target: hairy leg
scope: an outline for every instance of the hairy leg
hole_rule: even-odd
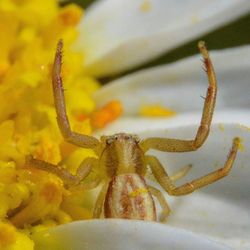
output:
[[[170,179],[174,182],[186,176],[189,171],[191,170],[192,166],[191,164],[190,164],[186,166],[181,169],[175,173],[171,176],[170,175]]]
[[[62,55],[62,51],[63,43],[61,39],[58,43],[52,72],[52,78],[54,97],[54,101],[57,115],[57,119],[58,125],[62,134],[66,141],[67,141],[78,146],[86,148],[94,148],[99,145],[99,141],[95,138],[91,136],[83,135],[78,133],[72,132],[70,126],[66,111],[65,100],[62,80],[61,75]]]
[[[35,159],[31,156],[27,156],[26,159],[26,165],[29,166],[35,167],[42,170],[52,173],[56,175],[63,180],[64,184],[67,186],[73,186],[80,185],[81,181],[85,179],[89,174],[95,163],[96,165],[98,161],[94,158],[86,158],[80,165],[77,170],[77,171],[76,175],[72,175],[70,172],[58,165],[54,165],[50,163],[41,160]]]
[[[161,222],[165,222],[170,212],[170,209],[161,191],[156,188],[152,186],[148,186],[150,193],[157,198],[162,209],[162,212],[159,219]]]
[[[226,161],[223,168],[221,168],[209,174],[196,179],[188,183],[184,184],[177,188],[157,158],[153,156],[147,156],[146,159],[156,179],[161,186],[166,191],[171,195],[175,195],[176,196],[188,194],[194,191],[195,190],[210,184],[224,177],[228,174],[232,167],[238,150],[239,144],[239,138],[235,138],[233,141],[233,144]]]
[[[195,139],[191,140],[186,140],[166,138],[161,138],[155,137],[144,139],[140,144],[142,148],[145,152],[151,148],[162,151],[171,152],[181,152],[194,151],[201,147],[205,141],[209,133],[216,100],[217,87],[217,83],[214,70],[207,50],[205,46],[204,42],[199,42],[198,46],[203,57],[206,71],[207,73],[209,84],[203,108],[203,112],[199,127],[196,135]]]

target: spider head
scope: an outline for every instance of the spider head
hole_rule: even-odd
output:
[[[140,140],[138,136],[130,134],[124,133],[119,133],[109,136],[104,136],[103,135],[102,140],[104,140],[106,144],[106,146],[125,146],[134,145],[138,144]]]
[[[111,177],[118,174],[131,173],[137,173],[141,172],[142,166],[143,153],[139,145],[139,138],[135,135],[128,134],[124,133],[119,133],[111,136],[101,136],[101,140],[104,146],[101,156],[101,161],[106,167],[108,175]]]

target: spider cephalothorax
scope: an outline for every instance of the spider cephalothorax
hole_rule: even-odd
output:
[[[145,175],[144,160],[144,154],[139,144],[139,139],[137,136],[124,133],[120,133],[111,136],[101,137],[101,141],[104,141],[105,145],[102,152],[100,156],[100,164],[104,166],[109,177],[112,177],[116,175],[131,173],[136,173],[140,175]]]
[[[94,137],[80,134],[71,131],[70,125],[67,117],[61,75],[62,48],[63,43],[59,40],[52,73],[52,79],[56,112],[57,116],[58,125],[65,140],[80,147],[88,148],[92,148],[96,153],[99,158],[87,157],[80,165],[75,176],[63,168],[31,157],[27,157],[27,164],[58,175],[64,182],[66,187],[74,186],[85,187],[84,180],[94,167],[99,170],[101,180],[93,181],[93,185],[87,186],[93,188],[102,183],[102,187],[96,202],[93,213],[93,217],[98,218],[101,216],[103,208],[105,217],[135,219],[156,220],[155,206],[152,195],[158,199],[163,211],[160,220],[166,220],[170,210],[166,201],[161,191],[152,186],[147,185],[144,178],[148,168],[150,168],[155,179],[168,194],[173,195],[184,195],[192,192],[195,190],[210,184],[222,178],[228,174],[231,169],[236,156],[239,145],[239,138],[234,138],[232,147],[229,153],[226,161],[223,167],[209,174],[177,187],[174,181],[184,176],[190,168],[190,166],[185,167],[174,176],[170,177],[162,165],[156,157],[145,154],[149,149],[153,149],[168,152],[185,152],[194,151],[201,147],[209,134],[216,98],[217,86],[216,79],[212,64],[205,46],[204,42],[199,42],[198,46],[204,59],[204,63],[208,78],[209,84],[204,104],[201,122],[194,139],[188,140],[152,137],[140,141],[137,136],[124,133],[120,133],[109,136],[102,136],[100,140]]]

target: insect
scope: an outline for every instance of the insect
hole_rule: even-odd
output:
[[[118,218],[152,220],[157,220],[154,201],[152,196],[155,196],[162,208],[162,215],[160,220],[165,220],[169,216],[170,209],[161,191],[153,187],[146,184],[144,177],[149,167],[155,179],[168,194],[176,196],[185,195],[214,182],[226,176],[232,168],[239,146],[240,141],[237,137],[233,139],[232,147],[222,168],[180,186],[175,185],[174,180],[184,176],[188,171],[190,167],[183,168],[175,177],[170,177],[158,159],[154,156],[145,154],[149,149],[153,149],[166,152],[185,152],[194,151],[202,146],[209,134],[216,99],[217,87],[215,73],[207,50],[204,42],[199,42],[198,47],[203,57],[209,83],[203,109],[202,117],[195,138],[191,140],[186,140],[167,138],[160,138],[154,137],[141,140],[135,135],[124,133],[120,133],[109,136],[101,136],[100,141],[94,137],[76,133],[71,130],[69,121],[67,115],[61,74],[62,52],[63,43],[61,39],[58,43],[52,73],[52,79],[55,105],[58,125],[62,135],[66,141],[80,147],[93,149],[99,158],[90,157],[85,159],[78,168],[77,173],[73,175],[63,168],[31,157],[27,157],[27,163],[32,166],[55,174],[61,178],[66,186],[71,186],[84,185],[84,180],[88,175],[92,168],[96,167],[101,174],[103,183],[104,183],[98,196],[93,213],[93,218],[100,218],[104,209],[104,217],[109,218]],[[98,180],[93,184],[93,188],[99,184]]]

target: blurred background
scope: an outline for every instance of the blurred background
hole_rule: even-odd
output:
[[[144,68],[151,67],[157,65],[169,63],[185,57],[193,55],[198,53],[197,46],[197,40],[204,40],[208,45],[209,50],[214,50],[233,47],[248,44],[250,44],[250,13],[230,23],[217,29],[190,42],[186,43],[184,45],[164,54],[159,57],[140,66],[130,71],[123,73],[123,75],[129,73],[136,71],[139,69]],[[81,6],[85,9],[92,5],[96,0],[71,0],[67,1],[63,1],[62,5],[66,5],[70,3],[75,3]],[[102,83],[111,79],[102,79]]]

